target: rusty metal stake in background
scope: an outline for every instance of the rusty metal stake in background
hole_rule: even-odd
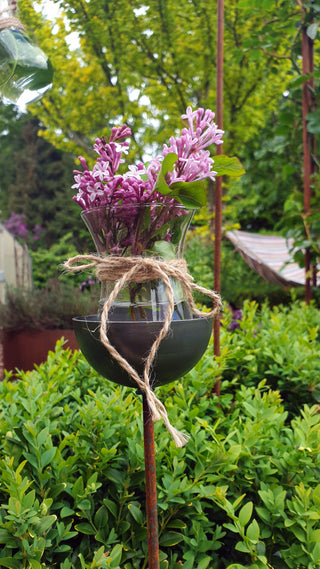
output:
[[[143,394],[143,417],[144,439],[145,467],[146,501],[147,529],[148,533],[147,541],[148,543],[148,569],[160,569],[159,554],[158,529],[157,500],[156,477],[155,454],[154,429],[154,425],[148,403],[145,394]]]
[[[314,90],[315,86],[312,74],[314,70],[313,53],[313,40],[308,36],[307,29],[307,25],[304,25],[302,32],[302,60],[303,74],[309,78],[302,84],[302,107],[303,129],[303,145],[304,167],[304,213],[306,216],[310,215],[311,209],[311,189],[312,177],[316,170],[315,163],[312,156],[315,156],[316,151],[315,146],[315,136],[308,133],[307,124],[307,115],[313,109],[314,101]],[[312,290],[311,285],[317,285],[311,282],[311,274],[312,270],[311,263],[311,254],[310,249],[306,249],[305,254],[305,272],[306,276],[305,287],[305,300],[308,305],[312,297]],[[303,16],[307,13],[303,10]]]
[[[216,120],[219,128],[223,129],[223,48],[224,26],[224,0],[218,0],[217,9],[217,45],[216,78],[217,82],[216,91]],[[221,292],[221,249],[222,227],[222,177],[217,177],[215,184],[215,236],[214,259],[214,290],[219,293]],[[220,356],[220,322],[219,318],[214,318],[214,354],[216,357]],[[216,395],[220,396],[220,379],[217,379],[214,388]],[[222,144],[217,146],[217,154],[222,154]]]

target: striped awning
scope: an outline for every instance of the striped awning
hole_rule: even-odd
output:
[[[289,252],[292,242],[288,241],[284,238],[277,236],[272,236],[246,232],[238,230],[226,232],[226,237],[230,240],[250,267],[266,280],[274,284],[286,287],[291,286],[301,286],[305,285],[305,271],[296,263],[292,262]],[[320,275],[318,272],[318,279]]]

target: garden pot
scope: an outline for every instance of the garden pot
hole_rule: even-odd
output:
[[[165,384],[178,379],[190,371],[201,358],[207,347],[212,331],[212,318],[196,318],[171,321],[169,333],[161,342],[152,367],[150,384],[154,387]],[[73,319],[76,336],[80,349],[90,365],[104,377],[118,384],[133,387],[138,387],[135,382],[111,356],[100,340],[100,319],[95,316],[85,316]],[[152,344],[159,333],[163,323],[148,321],[113,321],[108,323],[108,336],[112,344],[116,349],[141,376],[143,372],[144,363]]]

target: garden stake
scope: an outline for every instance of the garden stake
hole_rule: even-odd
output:
[[[217,102],[216,106],[218,123],[221,129],[223,128],[223,46],[224,24],[224,0],[218,0],[217,11],[217,45],[216,78],[217,84],[216,91]],[[222,176],[216,178],[215,187],[215,235],[214,258],[214,289],[219,295],[221,291],[221,247],[222,225]],[[215,318],[213,326],[214,348],[214,357],[220,357],[220,318]],[[218,378],[214,386],[215,395],[220,396],[220,379]],[[217,147],[217,155],[222,153],[222,144]]]
[[[145,394],[143,394],[143,417],[144,439],[145,467],[146,504],[147,525],[148,561],[148,569],[160,569],[159,556],[158,527],[157,504],[156,474],[155,459],[154,426],[149,406]]]
[[[304,167],[304,213],[306,216],[310,214],[311,204],[311,181],[316,169],[315,163],[313,157],[316,153],[315,144],[315,138],[314,134],[309,134],[307,127],[307,116],[309,112],[313,110],[314,102],[314,79],[312,76],[304,82],[302,86],[302,108],[303,130],[303,145]],[[313,40],[308,36],[307,29],[307,24],[305,23],[302,30],[302,58],[303,74],[307,76],[313,73],[314,69],[313,58]],[[312,294],[311,284],[316,286],[316,282],[311,283],[310,271],[312,269],[311,264],[311,253],[310,249],[306,248],[305,255],[305,272],[306,276],[305,283],[305,302],[310,305]]]

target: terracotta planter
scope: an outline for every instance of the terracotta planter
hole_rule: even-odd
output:
[[[73,330],[56,330],[26,331],[7,331],[3,330],[2,335],[3,368],[9,370],[19,369],[25,371],[33,369],[35,364],[39,365],[47,359],[48,352],[55,349],[56,342],[63,336],[66,341],[65,347],[77,351],[79,347]]]

